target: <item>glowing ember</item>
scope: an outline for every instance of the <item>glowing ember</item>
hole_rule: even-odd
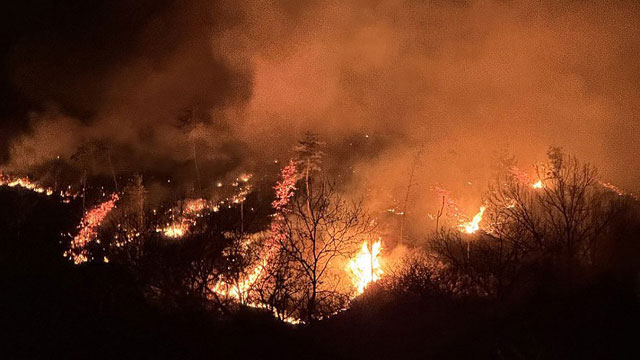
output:
[[[253,285],[260,276],[267,265],[267,259],[263,260],[250,271],[249,271],[247,276],[242,280],[234,284],[223,281],[219,281],[210,289],[217,294],[224,297],[233,299],[241,303],[245,302]]]
[[[481,206],[479,211],[473,218],[470,222],[467,222],[459,225],[460,230],[465,233],[471,234],[479,230],[479,224],[482,220],[483,215],[486,209],[486,207],[485,206]]]
[[[620,196],[629,196],[634,199],[640,201],[640,197],[637,196],[632,193],[625,192],[625,191],[618,187],[608,182],[600,181],[599,180],[599,184],[603,187],[611,191]]]
[[[169,209],[171,221],[160,227],[156,228],[156,232],[161,233],[166,237],[174,239],[182,238],[188,234],[192,226],[196,224],[196,219],[201,218],[206,211],[219,212],[224,203],[230,204],[226,207],[231,208],[231,204],[242,204],[252,189],[251,185],[246,183],[251,179],[252,175],[248,174],[240,176],[244,186],[238,187],[235,194],[216,203],[202,198],[185,200],[182,208],[178,206]]]
[[[528,174],[518,168],[519,167],[514,166],[510,168],[510,172],[511,176],[515,179],[521,184],[529,186],[534,189],[541,189],[545,187],[544,183],[543,183],[542,179],[538,179],[538,180],[532,183],[532,181]]]
[[[250,180],[253,175],[251,174],[244,174],[240,176],[240,177],[236,179],[236,181],[240,181],[246,183]]]
[[[351,274],[353,284],[356,288],[357,294],[362,294],[367,286],[372,282],[379,280],[383,273],[380,263],[379,257],[382,248],[381,243],[381,239],[371,245],[370,249],[367,241],[364,242],[360,251],[356,256],[348,262],[347,269]]]
[[[260,278],[277,248],[275,244],[275,240],[272,238],[262,250],[261,260],[254,268],[247,272],[243,279],[235,282],[231,282],[219,280],[208,288],[218,296],[234,300],[245,305],[257,308],[267,308],[259,303],[246,303],[255,282]],[[295,190],[296,174],[295,162],[291,161],[288,166],[283,169],[281,173],[282,179],[275,185],[276,194],[276,198],[272,203],[273,208],[277,211],[271,223],[270,228],[272,237],[282,236],[281,222],[283,218],[282,214]],[[241,192],[233,200],[234,203],[244,201],[246,193]],[[286,317],[281,320],[295,324],[300,323],[300,320],[294,318]],[[246,182],[250,179],[251,175],[246,175],[241,177],[241,181]],[[274,315],[280,319],[278,315],[274,309]]]
[[[206,200],[201,198],[197,199],[187,200],[185,206],[185,213],[190,214],[195,214],[203,211],[207,206],[208,205]]]
[[[0,173],[0,186],[5,186],[13,188],[18,187],[35,192],[40,194],[44,194],[48,196],[51,196],[57,193],[51,188],[41,186],[31,181],[30,181],[28,177],[17,178],[13,178],[9,176]],[[65,198],[76,197],[68,191],[60,191],[58,194],[60,197]]]
[[[277,211],[283,210],[288,203],[290,198],[293,196],[296,189],[296,182],[297,180],[296,175],[297,171],[296,166],[294,161],[290,161],[286,167],[282,169],[281,174],[282,181],[281,179],[274,188],[276,193],[275,199],[272,203],[272,207]]]
[[[277,249],[276,238],[283,235],[282,222],[283,216],[290,199],[293,196],[296,189],[295,185],[297,178],[295,163],[292,160],[281,172],[281,179],[274,188],[276,193],[276,199],[272,202],[272,206],[276,212],[271,222],[269,231],[270,239],[261,251],[260,260],[251,270],[247,271],[243,277],[237,281],[233,282],[218,280],[213,284],[207,286],[217,296],[236,301],[247,306],[264,309],[271,310],[274,316],[286,322],[293,324],[300,324],[301,320],[285,315],[281,314],[275,309],[269,309],[265,304],[247,301],[254,285],[261,277]],[[246,182],[244,179],[250,179],[249,174],[240,181]],[[244,201],[244,194],[241,193],[242,197]]]
[[[174,224],[170,224],[163,228],[156,229],[157,232],[161,232],[164,236],[175,239],[180,238],[184,236],[188,230],[190,224],[184,223],[176,223]]]
[[[531,185],[533,189],[540,189],[544,188],[544,184],[543,184],[542,180],[538,180],[538,181]]]
[[[86,212],[78,227],[79,231],[77,235],[72,240],[70,249],[63,254],[73,260],[76,265],[88,261],[88,252],[86,248],[87,245],[96,238],[98,229],[108,214],[116,207],[116,203],[119,199],[118,193],[113,193],[109,199]]]

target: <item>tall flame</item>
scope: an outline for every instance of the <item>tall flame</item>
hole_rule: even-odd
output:
[[[461,231],[465,233],[471,234],[479,230],[479,224],[482,220],[484,212],[485,212],[486,208],[485,206],[481,206],[479,212],[475,215],[471,221],[459,225]]]
[[[381,238],[378,241],[372,244],[370,249],[367,241],[364,242],[360,251],[356,256],[348,262],[347,269],[351,272],[352,281],[357,290],[357,294],[362,294],[367,286],[372,282],[376,282],[383,275],[383,271],[380,265],[380,261],[379,257],[382,248],[381,243]]]

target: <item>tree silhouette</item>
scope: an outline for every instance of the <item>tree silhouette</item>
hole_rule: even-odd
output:
[[[349,257],[362,241],[363,237],[370,233],[373,227],[372,222],[360,203],[352,203],[345,200],[337,191],[332,183],[325,179],[318,180],[309,179],[309,192],[296,192],[284,212],[281,236],[276,237],[280,250],[288,261],[295,278],[301,281],[301,291],[294,295],[299,307],[299,313],[306,321],[311,322],[330,314],[341,308],[347,300],[345,292],[341,290],[341,278],[333,272],[332,262]]]
[[[498,296],[506,295],[518,285],[532,265],[541,266],[570,282],[596,265],[600,247],[611,240],[610,231],[612,221],[626,209],[625,201],[599,185],[596,169],[588,164],[582,164],[575,157],[567,156],[559,148],[550,148],[547,161],[536,166],[536,174],[542,185],[536,188],[530,183],[512,174],[506,174],[496,180],[489,190],[486,197],[487,208],[480,231],[473,235],[463,234],[457,231],[438,231],[430,237],[430,247],[439,258],[452,266],[470,274],[483,289]]]

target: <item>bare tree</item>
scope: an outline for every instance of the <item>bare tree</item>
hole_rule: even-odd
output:
[[[143,254],[144,242],[155,230],[150,222],[150,210],[145,206],[146,196],[146,190],[143,183],[142,175],[136,173],[134,176],[124,188],[122,196],[117,208],[110,215],[109,226],[103,232],[103,237],[106,241],[105,245],[109,246],[108,252],[109,257],[119,258],[121,262],[125,261],[133,265]]]
[[[118,191],[118,184],[115,169],[113,165],[110,146],[103,141],[95,138],[94,140],[88,141],[82,144],[77,148],[75,153],[71,157],[72,161],[81,162],[84,173],[83,183],[86,188],[86,179],[88,170],[94,173],[95,161],[106,161],[114,183],[114,188],[117,193]]]
[[[567,156],[558,148],[551,147],[548,153],[548,160],[536,167],[536,173],[541,185],[535,189],[529,184],[524,184],[512,178],[497,182],[490,190],[488,200],[493,218],[491,222],[495,226],[490,235],[501,237],[508,236],[515,246],[527,250],[541,251],[553,257],[553,261],[570,266],[590,261],[597,242],[605,228],[621,208],[619,202],[613,201],[599,185],[596,169],[589,165],[580,163],[575,157]],[[516,240],[514,234],[519,235]]]
[[[294,149],[294,156],[296,167],[305,181],[305,186],[308,188],[310,178],[313,172],[321,170],[322,157],[325,155],[321,149],[324,144],[319,140],[318,135],[312,132],[306,132],[303,139],[299,141],[297,146]]]
[[[342,198],[333,185],[325,179],[317,181],[311,177],[308,182],[308,192],[297,192],[284,210],[281,236],[276,236],[279,248],[295,275],[301,282],[301,291],[293,295],[300,305],[299,312],[302,318],[310,322],[332,313],[339,309],[346,302],[346,294],[341,289],[341,277],[334,273],[332,263],[340,258],[348,258],[357,247],[363,237],[372,230],[372,223],[360,203],[351,203]]]
[[[511,291],[530,264],[547,264],[554,267],[556,275],[570,279],[596,262],[599,244],[606,241],[606,232],[611,222],[623,208],[622,203],[599,186],[596,170],[590,165],[580,163],[575,157],[567,156],[558,148],[550,148],[547,161],[536,166],[536,175],[540,181],[536,187],[519,177],[507,174],[499,178],[490,188],[486,197],[487,209],[481,230],[474,235],[461,234],[454,231],[437,233],[431,237],[430,244],[435,253],[446,262],[472,275],[483,288],[500,296]],[[470,251],[466,257],[462,248],[466,245]]]
[[[317,134],[310,132],[306,132],[304,137],[294,149],[294,157],[297,171],[304,180],[305,185],[303,190],[308,194],[310,193],[310,180],[314,172],[321,170],[322,157],[325,155],[321,150],[322,143],[319,140]],[[308,201],[307,204],[307,210],[310,211],[310,204]],[[310,199],[307,196],[307,201]]]
[[[279,318],[283,320],[290,318],[292,314],[298,314],[301,306],[296,295],[304,292],[304,282],[301,276],[302,274],[294,270],[294,264],[285,252],[278,249],[269,258],[268,263],[263,269],[261,276],[251,289],[252,300],[270,310]]]

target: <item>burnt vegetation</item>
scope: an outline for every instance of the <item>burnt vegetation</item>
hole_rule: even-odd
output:
[[[298,157],[291,165],[290,181],[267,179],[245,198],[241,209],[235,205],[201,213],[188,235],[178,240],[169,239],[157,230],[162,221],[147,204],[143,177],[135,176],[123,188],[123,198],[98,233],[99,242],[90,244],[91,260],[78,266],[62,257],[81,214],[82,201],[66,203],[32,192],[0,187],[0,276],[2,287],[2,320],[8,357],[123,358],[352,358],[375,359],[412,358],[463,358],[528,359],[553,358],[620,358],[635,354],[639,315],[640,203],[631,196],[616,193],[600,184],[595,168],[552,148],[547,159],[535,171],[542,184],[535,188],[521,182],[506,167],[498,168],[496,179],[485,194],[484,226],[469,235],[443,223],[421,240],[414,240],[406,255],[358,297],[347,291],[349,280],[335,273],[329,264],[351,254],[376,227],[362,202],[344,197],[338,185],[321,171],[318,139],[308,136],[297,151]],[[288,324],[289,319],[303,320],[304,324]],[[260,277],[254,275],[259,263]]]

